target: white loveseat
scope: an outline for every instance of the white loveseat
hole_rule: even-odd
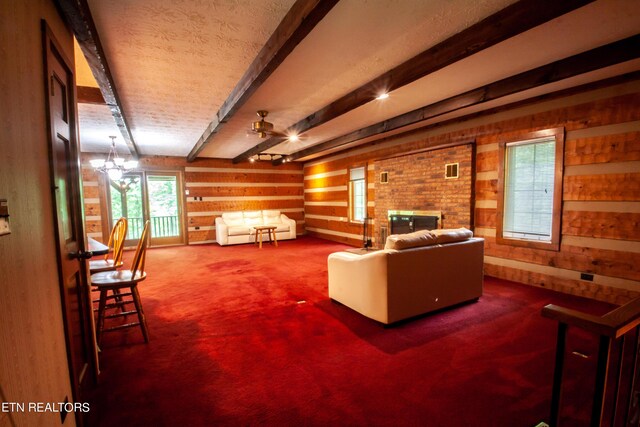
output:
[[[281,214],[279,210],[263,210],[259,211],[247,211],[225,212],[215,220],[216,228],[216,240],[218,244],[223,245],[240,244],[254,242],[255,238],[254,226],[269,225],[276,226],[276,237],[278,241],[296,238],[296,221],[287,217],[285,214]]]
[[[375,251],[362,255],[346,252],[331,253],[328,258],[328,292],[330,298],[372,319],[385,324],[392,323],[469,301],[477,300],[482,295],[484,239],[472,237],[471,231],[466,229],[421,231],[409,234],[389,236],[384,250]]]

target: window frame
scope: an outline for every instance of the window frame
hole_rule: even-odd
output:
[[[497,211],[496,216],[496,242],[499,244],[545,250],[560,251],[561,234],[563,174],[564,164],[564,147],[565,131],[563,127],[559,127],[519,134],[499,142],[498,153]],[[505,187],[505,175],[507,171],[506,148],[509,143],[539,139],[555,137],[554,193],[552,207],[551,241],[545,242],[503,236],[505,198],[506,194]]]
[[[348,168],[347,176],[348,182],[348,207],[349,221],[352,223],[363,224],[368,216],[368,205],[367,207],[368,199],[368,179],[367,181],[368,168],[366,162],[365,164],[359,164],[353,165]],[[351,170],[362,168],[364,171],[364,177],[362,181],[364,182],[364,220],[355,219],[355,205],[354,182],[359,180],[351,180]]]

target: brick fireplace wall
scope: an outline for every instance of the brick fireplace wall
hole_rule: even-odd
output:
[[[388,184],[376,183],[376,201],[375,212],[377,241],[382,241],[380,232],[382,227],[388,227],[388,210],[419,210],[442,211],[442,228],[456,228],[461,227],[472,228],[473,196],[473,148],[472,143],[453,147],[379,160],[375,162],[376,180],[382,172],[388,172]],[[445,180],[445,164],[459,163],[459,178]]]

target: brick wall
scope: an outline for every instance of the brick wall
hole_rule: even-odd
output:
[[[461,227],[472,228],[472,166],[473,146],[468,144],[458,146],[381,160],[375,162],[376,178],[383,172],[388,172],[388,184],[376,184],[376,203],[375,207],[376,229],[376,236],[380,236],[380,228],[388,225],[388,210],[434,210],[442,212],[442,228],[456,228]],[[459,163],[459,179],[445,179],[445,165],[450,163]]]

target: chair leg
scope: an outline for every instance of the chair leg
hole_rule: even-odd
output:
[[[140,325],[145,342],[149,342],[148,334],[148,330],[145,316],[142,307],[138,290],[137,285],[131,286],[132,297],[136,308]]]
[[[120,294],[120,290],[118,289],[114,289],[113,291],[115,298],[116,303],[118,303],[121,311],[123,312],[127,311],[125,309],[125,305],[124,305],[122,296]]]
[[[100,346],[102,333],[104,325],[104,319],[107,295],[107,289],[100,289],[100,295],[99,302],[97,323],[96,332],[96,339],[98,344]]]

